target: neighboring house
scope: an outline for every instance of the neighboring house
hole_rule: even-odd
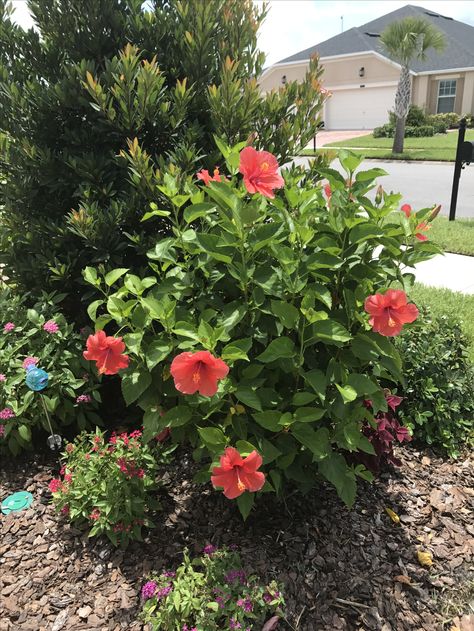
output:
[[[317,53],[324,68],[323,84],[332,94],[325,104],[323,115],[326,129],[370,129],[388,122],[388,111],[393,109],[400,65],[390,59],[384,51],[379,40],[380,35],[387,25],[409,16],[422,17],[429,21],[445,35],[446,46],[442,54],[430,49],[425,62],[415,61],[412,66],[412,103],[422,107],[428,113],[474,113],[474,27],[418,6],[408,5],[359,27],[350,29],[317,45],[291,56],[264,70],[259,80],[260,90],[267,92],[291,80],[303,80],[309,59]]]

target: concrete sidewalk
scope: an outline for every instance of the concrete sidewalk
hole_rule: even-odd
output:
[[[415,268],[416,281],[428,286],[439,288],[445,288],[462,293],[474,295],[474,257],[450,253],[437,255],[432,259],[418,264]]]

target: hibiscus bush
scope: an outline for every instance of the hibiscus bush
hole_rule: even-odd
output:
[[[162,449],[156,454],[149,446],[142,443],[140,430],[129,433],[112,434],[108,440],[100,430],[93,433],[81,433],[72,443],[68,443],[62,456],[63,465],[59,477],[52,480],[49,485],[55,507],[71,522],[89,527],[89,537],[105,534],[113,544],[124,547],[132,540],[141,540],[142,527],[154,527],[150,516],[150,512],[159,508],[159,503],[151,491],[156,490],[155,472],[158,461],[165,462],[169,451]]]
[[[44,432],[51,432],[44,411],[45,405],[51,419],[53,431],[60,434],[63,427],[73,425],[80,429],[102,423],[96,411],[100,401],[97,378],[89,363],[81,357],[83,339],[58,311],[57,305],[60,295],[46,295],[32,308],[28,308],[24,300],[7,288],[0,292],[0,303],[2,318],[0,325],[0,450],[17,455],[22,449],[30,449],[35,441],[46,440]],[[46,371],[49,376],[47,387],[41,393],[32,391],[26,384],[27,369],[36,366]]]
[[[171,205],[172,235],[158,236],[154,247],[148,252],[149,270],[142,278],[122,268],[104,275],[88,267],[83,277],[104,295],[87,310],[99,329],[119,330],[126,348],[112,348],[116,341],[107,342],[110,352],[129,357],[129,366],[120,372],[124,401],[142,408],[145,440],[168,427],[175,442],[189,441],[203,469],[196,479],[213,482],[229,498],[236,498],[242,514],[248,515],[257,491],[281,493],[288,481],[307,491],[322,477],[330,481],[348,506],[354,501],[357,477],[370,478],[365,466],[350,464],[342,454],[361,451],[373,455],[374,447],[362,429],[367,422],[375,426],[374,415],[388,410],[383,386],[404,381],[400,357],[391,339],[417,318],[417,308],[407,301],[406,292],[389,286],[399,282],[407,291],[414,277],[405,269],[439,251],[430,241],[416,238],[418,223],[431,221],[436,213],[429,207],[407,216],[399,209],[400,195],[387,194],[379,187],[373,203],[367,194],[385,172],[380,169],[357,171],[362,159],[346,151],[339,153],[344,175],[330,169],[320,171],[329,180],[326,189],[306,181],[304,171],[294,168],[279,175],[274,156],[241,144],[231,148],[219,141],[223,156],[219,173],[201,174],[183,195],[170,175],[160,189]],[[98,333],[87,341],[90,350],[97,346]],[[165,210],[153,207],[143,220]],[[369,410],[363,402],[369,398],[373,404]]]
[[[242,566],[240,555],[233,549],[209,545],[204,548],[202,556],[191,560],[187,551],[184,552],[183,563],[174,571],[165,571],[160,574],[152,574],[140,591],[144,603],[142,617],[151,630],[175,629],[181,631],[216,631],[222,629],[249,631],[253,629],[262,629],[270,631],[277,627],[284,605],[281,587],[274,581],[267,585],[262,584],[255,575],[246,573]]]

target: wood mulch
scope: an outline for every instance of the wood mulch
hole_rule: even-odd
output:
[[[474,627],[474,590],[473,459],[467,456],[456,462],[445,462],[430,453],[407,448],[397,454],[402,458],[402,468],[384,475],[372,485],[361,484],[355,508],[350,512],[340,503],[332,489],[324,487],[304,498],[294,495],[285,504],[275,505],[269,495],[244,525],[234,506],[221,495],[191,483],[193,466],[185,454],[178,455],[163,477],[161,525],[148,534],[144,543],[133,543],[126,551],[114,550],[105,539],[91,539],[56,515],[49,501],[48,482],[55,472],[53,459],[37,456],[34,460],[0,464],[0,500],[20,489],[34,493],[34,505],[25,512],[0,517],[0,631],[80,631],[138,631],[144,628],[139,619],[139,590],[150,570],[172,569],[179,563],[184,546],[197,553],[207,544],[237,544],[246,566],[266,579],[275,578],[285,584],[287,622],[280,623],[279,630],[320,631],[351,630],[376,631],[472,631]],[[417,557],[418,550],[432,552],[433,566],[423,567]],[[393,521],[384,509],[391,509],[400,516],[400,524]]]

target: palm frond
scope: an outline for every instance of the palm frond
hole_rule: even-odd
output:
[[[433,49],[440,52],[445,48],[446,41],[445,36],[428,21],[422,18],[414,17],[408,17],[392,23],[381,34],[380,41],[383,47],[390,57],[405,66],[409,66],[414,59],[425,60],[428,49]]]

